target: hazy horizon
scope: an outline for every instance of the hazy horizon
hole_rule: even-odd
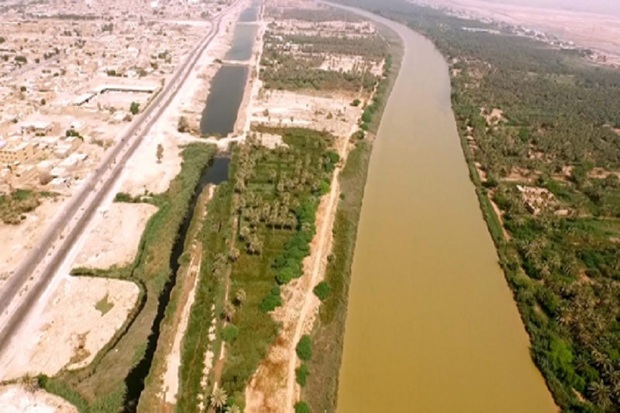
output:
[[[611,14],[616,15],[620,15],[620,1],[616,0],[589,0],[585,1],[581,0],[480,0],[489,3],[502,4],[519,5],[533,7],[547,8],[585,12]]]

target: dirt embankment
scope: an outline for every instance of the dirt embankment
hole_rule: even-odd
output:
[[[78,411],[75,407],[61,398],[36,388],[31,388],[21,385],[10,385],[0,387],[0,412],[5,413],[77,413]]]
[[[82,267],[105,269],[114,266],[123,266],[130,263],[136,255],[141,236],[148,220],[158,209],[151,204],[113,203],[108,210],[102,212],[102,218],[88,236],[85,243],[76,260],[75,266]]]

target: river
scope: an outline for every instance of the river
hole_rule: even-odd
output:
[[[399,24],[362,12],[388,26],[401,36],[406,47],[402,67],[387,105],[372,155],[356,247],[349,301],[338,401],[338,413],[357,413],[387,411],[434,413],[541,413],[558,411],[541,375],[532,362],[529,352],[529,340],[499,265],[495,249],[482,216],[460,145],[450,100],[450,81],[446,62],[430,41]]]

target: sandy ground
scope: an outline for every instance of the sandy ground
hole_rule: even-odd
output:
[[[0,379],[7,380],[25,375],[42,373],[53,375],[63,368],[75,368],[89,364],[96,354],[124,323],[139,294],[138,287],[132,283],[105,279],[59,276],[54,279],[31,313],[26,324],[14,337],[8,351],[3,354],[0,366]],[[178,116],[196,103],[194,92],[210,78],[203,76],[208,66],[226,52],[224,36],[226,25],[222,24],[220,32],[201,55],[188,78],[162,116],[152,128],[124,169],[115,186],[93,218],[91,225],[73,246],[59,272],[66,275],[78,257],[77,264],[103,267],[128,261],[133,258],[145,223],[155,210],[152,206],[136,204],[112,204],[111,200],[116,192],[121,191],[134,195],[164,192],[180,170],[181,159],[179,145],[192,141],[191,135],[177,133]],[[159,144],[163,146],[163,159],[159,163],[156,155]],[[6,264],[3,257],[0,268],[9,268],[13,261]],[[120,241],[113,237],[120,232],[127,235]],[[0,228],[2,239],[12,239],[4,234]],[[17,232],[23,237],[24,231],[21,227]],[[202,111],[202,101],[196,110]],[[49,215],[59,211],[57,206]],[[37,234],[32,234],[32,241],[37,238]],[[240,4],[238,12],[245,5]],[[39,209],[45,211],[45,205]]]
[[[131,282],[116,280],[82,277],[67,277],[62,280],[46,305],[41,316],[31,330],[30,341],[20,343],[20,351],[11,358],[4,359],[0,371],[0,377],[6,381],[29,374],[33,375],[41,373],[54,375],[64,368],[77,368],[87,365],[123,324],[128,314],[135,304],[139,293],[138,287]]]
[[[237,13],[233,12],[223,18],[219,32],[201,55],[190,75],[157,123],[153,126],[132,158],[124,169],[121,191],[136,195],[142,194],[146,191],[153,193],[161,193],[167,190],[172,179],[180,172],[181,166],[180,146],[192,141],[192,135],[185,133],[179,133],[177,129],[178,121],[181,116],[186,116],[191,128],[196,128],[199,122],[209,90],[209,84],[219,66],[215,59],[222,59],[227,51],[233,34],[233,23],[236,19]],[[162,145],[163,155],[161,162],[157,161],[156,153],[158,145]],[[242,9],[241,4],[238,9]]]
[[[0,413],[76,413],[79,411],[74,406],[59,397],[38,389],[29,389],[24,386],[18,385],[10,385],[0,387]]]
[[[337,136],[350,137],[351,124],[355,124],[361,115],[361,104],[357,107],[350,106],[353,100],[360,97],[353,94],[333,93],[334,94],[305,93],[286,91],[267,91],[263,89],[259,94],[255,104],[252,108],[252,122],[274,126],[290,126],[309,127],[319,130],[325,130]]]
[[[594,49],[607,55],[607,63],[620,64],[620,11],[610,10],[606,13],[599,13],[571,10],[563,8],[558,4],[541,2],[537,5],[507,4],[509,1],[499,3],[486,0],[423,0],[424,3],[445,7],[464,12],[473,17],[482,17],[539,30],[553,34],[564,40],[573,42],[577,45]],[[583,1],[584,10],[596,10],[587,6],[587,2]]]
[[[142,234],[148,220],[157,210],[155,206],[148,204],[113,203],[108,210],[104,211],[102,218],[88,236],[83,249],[79,253],[75,263],[77,267],[99,268],[103,269],[115,266],[123,266],[130,263],[134,258],[137,251]]]
[[[10,276],[17,266],[25,257],[29,252],[34,244],[43,234],[47,228],[47,224],[51,221],[62,207],[66,198],[59,197],[54,200],[50,198],[43,200],[42,204],[32,213],[27,214],[27,219],[19,225],[8,225],[0,222],[0,240],[2,240],[2,248],[0,248],[0,288],[2,288],[3,281]]]
[[[354,67],[359,66],[368,65],[370,68],[369,72],[376,76],[381,76],[383,71],[383,62],[371,63],[365,63],[363,58],[360,56],[338,55],[331,55],[321,64],[320,69],[330,71],[341,71],[346,72],[351,71]]]

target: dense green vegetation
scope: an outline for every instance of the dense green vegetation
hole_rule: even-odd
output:
[[[235,220],[237,224],[235,243],[229,254],[234,257],[230,274],[232,298],[236,291],[245,291],[242,302],[230,316],[230,321],[238,328],[238,336],[228,344],[227,356],[221,378],[221,386],[229,396],[229,404],[243,405],[243,390],[266,353],[269,345],[274,342],[279,328],[268,312],[281,304],[280,286],[302,275],[302,261],[310,252],[309,244],[315,233],[315,216],[319,197],[329,190],[330,177],[340,157],[330,149],[334,138],[327,133],[298,128],[276,128],[258,127],[256,132],[282,135],[285,145],[271,150],[250,139],[246,144],[236,149],[233,159],[235,167]]]
[[[310,336],[304,334],[299,341],[296,347],[296,353],[299,358],[303,361],[307,361],[311,360],[312,356],[312,342]]]
[[[209,329],[211,325],[211,320],[216,319],[218,330],[222,325],[222,320],[213,317],[221,312],[223,306],[224,282],[225,277],[230,268],[229,244],[232,238],[233,219],[233,203],[234,169],[229,174],[231,180],[218,185],[213,198],[209,203],[207,211],[207,217],[203,225],[200,236],[203,254],[199,278],[195,293],[195,298],[187,328],[183,339],[183,343],[179,387],[179,392],[177,396],[177,411],[182,412],[196,411],[200,395],[206,398],[205,390],[201,384],[204,369],[205,355],[208,347],[215,348],[219,345],[218,338],[211,340],[209,336]],[[230,325],[225,329],[221,331],[221,338],[233,340],[238,333],[238,329]],[[212,373],[208,379],[209,386],[213,380]]]
[[[272,8],[268,7],[268,14],[278,20],[282,20],[293,19],[303,21],[315,22],[336,21],[358,22],[362,19],[355,14],[333,8],[311,9],[305,9],[277,7]]]
[[[518,36],[502,28],[500,34],[464,31],[462,27],[489,27],[485,24],[444,15],[440,12],[411,4],[403,0],[353,0],[343,2],[362,6],[404,23],[432,39],[451,63],[453,78],[453,106],[470,169],[490,231],[497,246],[501,263],[532,341],[532,354],[558,404],[565,412],[616,412],[620,407],[620,247],[620,185],[616,175],[620,169],[620,136],[613,129],[619,127],[620,73],[616,70],[595,66],[581,59],[578,53],[555,49],[546,44]],[[537,188],[545,193],[543,207],[535,208],[516,186]],[[489,113],[496,108],[503,110],[503,119],[489,119]],[[492,199],[502,211],[501,223],[491,209]],[[480,179],[473,162],[478,162],[484,173]]]
[[[356,37],[347,36],[343,34],[325,32],[321,35],[297,34],[287,34],[280,31],[277,23],[272,23],[264,37],[265,43],[261,63],[261,75],[266,89],[287,89],[291,90],[306,89],[329,91],[334,90],[356,92],[361,90],[372,91],[379,79],[370,70],[373,64],[381,62],[385,57],[385,42],[383,38],[377,35],[371,35]],[[331,56],[348,56],[353,57],[360,56],[364,59],[348,70],[325,70],[320,68],[324,61]],[[317,25],[317,30],[320,30],[320,21]]]
[[[167,192],[153,197],[151,202],[158,206],[158,211],[149,221],[141,240],[137,255],[133,263],[123,268],[115,268],[108,271],[92,271],[86,275],[99,275],[129,280],[137,283],[141,290],[141,294],[136,305],[125,324],[98,354],[90,365],[84,368],[72,371],[64,371],[54,378],[40,377],[39,382],[47,390],[63,397],[77,406],[81,412],[105,413],[135,408],[126,398],[127,394],[128,378],[133,370],[144,360],[148,339],[155,339],[152,335],[160,298],[171,275],[171,255],[180,227],[187,213],[201,174],[210,161],[214,151],[214,147],[202,144],[190,144],[182,151],[183,160],[181,172],[171,183]]]

